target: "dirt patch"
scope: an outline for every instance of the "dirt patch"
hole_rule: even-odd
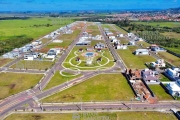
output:
[[[68,94],[66,95],[65,95],[61,98],[66,99],[75,99],[75,96]]]
[[[34,115],[32,116],[34,120],[41,120],[43,118],[39,115]]]
[[[15,84],[10,84],[9,87],[11,89],[12,89],[17,85]]]
[[[49,48],[43,48],[39,50],[35,50],[37,51],[35,52],[46,53],[49,51]]]

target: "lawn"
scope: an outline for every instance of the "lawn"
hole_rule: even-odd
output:
[[[180,58],[177,57],[167,52],[159,52],[158,54],[161,58],[170,63],[176,66],[180,66]]]
[[[167,37],[179,39],[180,41],[180,34],[179,33],[171,32],[166,32],[164,33],[160,33],[163,35]]]
[[[22,60],[20,61],[15,64],[11,66],[11,68],[24,69],[35,69],[42,70],[46,70],[50,68],[54,65],[54,62],[46,61],[30,61]]]
[[[108,24],[103,24],[101,25],[103,29],[106,28],[110,30],[110,31],[113,30],[111,26]]]
[[[82,75],[73,76],[69,77],[71,76],[62,76],[59,71],[57,72],[56,72],[54,76],[52,78],[48,84],[44,89],[45,90],[50,88],[61,84],[73,79],[81,76]],[[63,75],[73,75],[71,74],[67,73],[63,72]]]
[[[120,39],[120,43],[123,44],[128,44],[129,42],[130,41],[125,38],[118,38]]]
[[[0,99],[1,99],[5,98],[13,94],[15,94],[30,88],[36,85],[40,80],[43,76],[42,74],[27,74],[17,73],[19,74],[15,73],[0,73],[0,92],[1,90]]]
[[[83,101],[95,101],[114,100],[129,100],[134,97],[134,94],[126,80],[124,76],[120,74],[101,74],[91,78],[84,82],[80,84],[78,84],[64,91],[53,95],[49,97],[44,99],[43,102],[64,102]]]
[[[0,58],[0,67],[1,67],[7,64],[12,61],[12,59]]]
[[[64,19],[60,18],[49,18],[46,17],[42,18],[31,18],[24,20],[4,20],[0,22],[1,29],[0,34],[0,40],[8,39],[14,37],[24,35],[28,37],[30,37],[34,39],[37,39],[55,30],[72,22],[73,21],[68,21]],[[49,24],[49,26],[46,25]]]
[[[163,82],[170,82],[171,80],[167,78],[167,77],[162,74],[160,74],[160,81]]]
[[[173,100],[173,98],[167,93],[166,92],[160,85],[149,85],[150,89],[151,89],[158,99],[159,100]]]
[[[56,113],[46,114],[13,114],[6,118],[5,120],[43,120],[60,120],[58,119],[63,118],[63,120],[73,120],[73,118],[77,115],[81,117],[81,118],[77,120],[81,120],[91,119],[95,120],[98,119],[98,120],[102,119],[103,120],[107,119],[108,120],[161,120],[163,117],[163,120],[177,120],[177,119],[173,113],[154,112],[110,112],[112,113],[108,112],[110,113],[79,113],[69,114],[71,113],[65,114],[61,113],[55,114]]]
[[[154,58],[148,55],[137,56],[131,53],[134,51],[134,47],[131,47],[131,48],[124,50],[117,50],[118,53],[128,68],[141,69],[142,69],[146,68],[145,63],[148,62],[154,62],[155,60]]]
[[[98,55],[93,58],[93,64],[88,66],[86,64],[86,60],[87,58],[81,55],[85,52],[87,51],[86,50],[87,47],[83,46],[75,46],[65,60],[63,64],[65,66],[63,67],[70,68],[77,68],[83,70],[96,70],[97,68],[104,67],[112,67],[114,65],[113,58],[111,54],[108,49],[102,49],[102,52],[99,52],[93,51],[96,52]],[[76,61],[76,58],[74,53],[76,50],[76,53],[80,59],[81,61],[80,65],[79,62]],[[100,57],[102,57],[102,61],[99,61],[99,63],[95,61]],[[84,51],[84,52],[78,52],[78,51],[81,47]],[[100,41],[93,41],[92,45],[93,44],[94,44]],[[74,64],[72,65],[68,62],[70,62],[71,59],[71,63]],[[109,63],[107,59],[107,58],[110,60]],[[72,66],[74,65],[78,65],[79,66]],[[106,57],[107,57],[106,59],[105,57]],[[101,65],[103,66],[100,66]]]
[[[165,26],[173,28],[174,27],[180,27],[180,23],[178,22],[131,22],[137,24],[150,25],[156,27],[167,27]]]

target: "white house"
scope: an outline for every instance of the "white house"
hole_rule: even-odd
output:
[[[102,38],[102,35],[98,35],[94,37],[91,38],[94,40],[102,40],[103,36]]]
[[[124,37],[124,35],[122,34],[118,34],[117,37]]]
[[[120,40],[114,39],[111,40],[112,43],[117,42],[121,43],[120,42]]]
[[[136,55],[149,55],[149,53],[148,49],[138,49],[133,53]]]
[[[165,67],[166,65],[166,64],[164,60],[165,59],[159,59],[155,62],[151,62],[150,65],[150,66],[155,67]]]
[[[42,42],[38,40],[35,41],[31,43],[33,46],[37,46],[42,44]]]
[[[109,39],[115,39],[117,37],[113,36],[109,36]]]
[[[175,82],[171,82],[166,86],[169,91],[169,92],[172,96],[176,96],[180,97],[180,79]]]
[[[34,60],[34,55],[30,54],[25,54],[24,56],[24,60]]]
[[[116,49],[127,49],[127,45],[122,45],[118,44],[115,48]]]
[[[128,45],[135,45],[135,41],[129,41]]]

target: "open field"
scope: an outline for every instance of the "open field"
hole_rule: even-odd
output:
[[[0,73],[0,89],[1,93],[0,95],[0,99],[2,99],[9,96],[13,94],[15,94],[30,88],[37,84],[43,76],[42,74],[27,74],[17,73],[19,74],[15,73]]]
[[[30,19],[22,20],[2,20],[0,23],[1,28],[0,35],[0,40],[8,39],[10,38],[19,36],[24,35],[31,38],[36,39],[49,33],[50,32],[55,30],[72,22],[74,21],[60,18],[28,18]]]
[[[180,27],[180,23],[178,22],[131,22],[137,24],[150,25],[156,27],[167,27],[165,26],[170,27],[172,27],[170,28],[175,27]]]
[[[159,100],[173,100],[173,98],[167,93],[166,92],[160,85],[149,85],[150,88],[158,99]]]
[[[177,57],[167,52],[159,52],[158,55],[159,56],[163,59],[167,61],[176,66],[180,66],[180,58]]]
[[[139,41],[137,42],[136,43],[144,48],[150,47],[152,45],[144,41]]]
[[[127,34],[127,32],[121,28],[115,25],[114,26],[115,28],[119,30],[119,32],[125,35]]]
[[[12,61],[12,59],[0,58],[0,67],[1,67]]]
[[[92,34],[92,36],[100,35],[101,34],[97,25],[90,25],[89,27],[88,25],[86,31],[90,34]]]
[[[180,34],[179,33],[171,32],[166,32],[164,33],[160,33],[163,35],[170,38],[175,38],[180,40]]]
[[[146,68],[145,63],[148,62],[154,62],[155,60],[156,59],[148,55],[141,55],[137,56],[131,53],[136,49],[133,47],[129,47],[129,49],[123,50],[117,50],[118,53],[123,60],[129,69],[130,68],[142,69]]]
[[[80,101],[95,101],[114,100],[129,100],[134,97],[134,94],[126,80],[124,76],[120,74],[100,74],[80,84],[78,84],[74,86],[71,88],[59,93],[53,95],[41,101],[46,102],[61,102]],[[125,91],[127,92],[124,92]]]
[[[17,63],[11,66],[11,68],[24,69],[35,69],[42,70],[46,70],[50,68],[54,65],[54,62],[46,61],[30,61],[22,60]]]
[[[66,76],[62,76],[59,71],[55,73],[55,74],[47,85],[44,89],[45,90],[58,85],[66,82],[73,79],[82,76],[80,75],[75,76],[71,76],[69,75],[73,75],[68,73],[63,73],[63,75],[68,75]]]
[[[91,113],[93,114],[84,113],[66,114],[61,113],[57,114],[54,113],[50,114],[13,114],[6,118],[5,120],[60,120],[58,119],[63,118],[63,120],[71,120],[73,119],[73,115],[79,115],[80,117],[81,118],[77,120],[95,119],[103,118],[101,119],[103,120],[107,118],[109,120],[143,120],[161,120],[163,117],[163,120],[177,120],[177,119],[173,113],[154,112],[112,112],[110,113]]]

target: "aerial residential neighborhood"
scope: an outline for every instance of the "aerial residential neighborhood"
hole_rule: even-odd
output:
[[[168,1],[164,2],[170,5],[169,6],[159,3],[154,6],[161,4],[167,7],[149,9],[148,5],[152,5],[148,1],[139,3],[139,7],[143,10],[137,9],[138,4],[130,0],[125,2],[113,1],[114,3],[107,1],[102,5],[95,1],[82,1],[83,5],[77,4],[80,1],[56,2],[53,1],[49,2],[45,0],[43,4],[38,1],[27,1],[9,2],[9,9],[4,2],[0,3],[1,10],[0,11],[0,110],[0,120],[97,120],[129,120],[133,119],[138,120],[180,120],[180,38],[179,34],[180,26],[179,20],[180,14],[178,6],[180,2],[175,0],[173,4]],[[132,9],[126,9],[122,6],[128,7],[126,3],[132,3]],[[108,8],[113,6],[121,7],[125,10]],[[93,10],[85,9],[86,5],[91,6]],[[22,8],[15,8],[14,4],[19,4]],[[71,9],[66,10],[67,2]],[[96,10],[97,5],[100,10]],[[143,6],[148,8],[145,10]],[[27,8],[22,7],[27,5]],[[55,7],[62,7],[61,9]]]

